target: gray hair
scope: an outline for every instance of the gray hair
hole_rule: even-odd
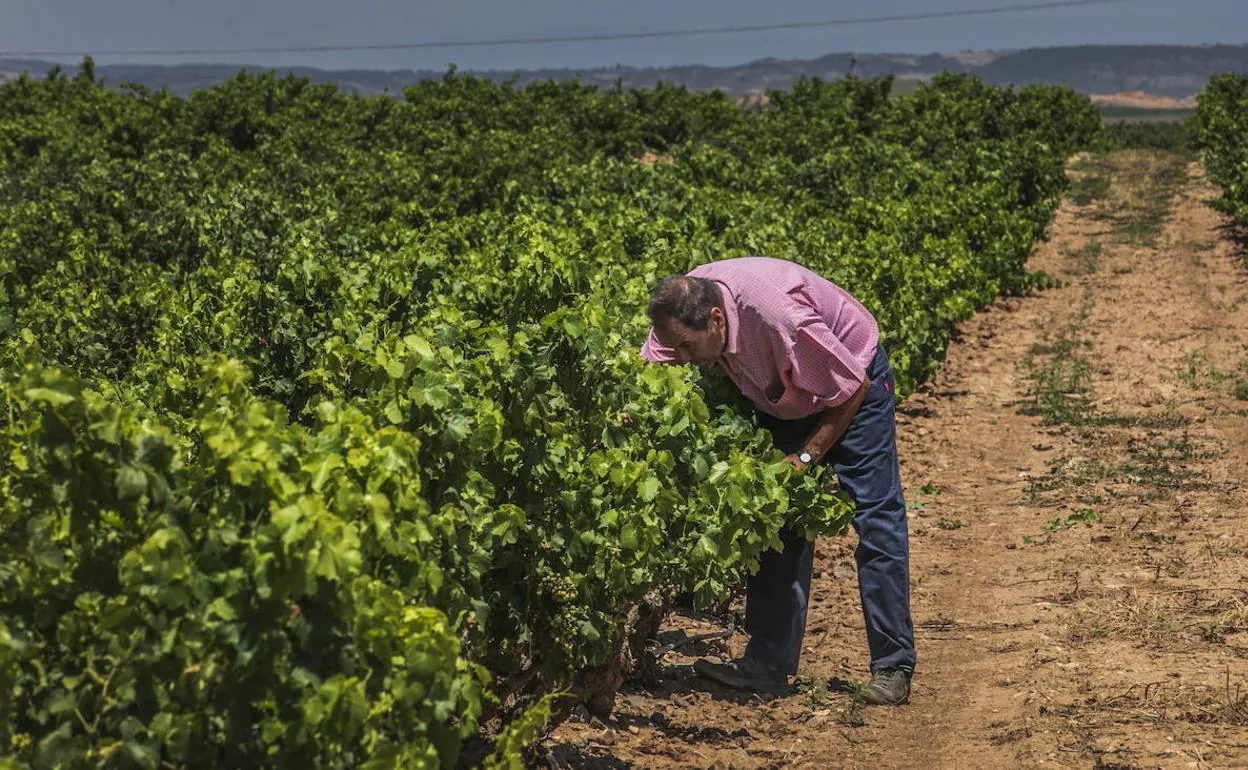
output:
[[[673,318],[691,330],[706,330],[711,309],[715,307],[722,307],[722,298],[720,288],[713,280],[681,275],[664,277],[653,290],[647,313],[653,324],[665,329]]]

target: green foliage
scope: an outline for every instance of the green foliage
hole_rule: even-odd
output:
[[[0,579],[0,742],[24,766],[449,766],[513,682],[531,682],[529,693],[562,691],[579,669],[607,663],[627,613],[651,591],[713,604],[739,584],[787,523],[811,534],[845,532],[852,508],[815,473],[797,477],[716,376],[641,362],[645,301],[656,278],[713,259],[756,252],[800,261],[850,289],[878,316],[903,394],[936,370],[954,325],[1001,292],[1029,289],[1023,265],[1065,186],[1064,155],[1097,136],[1100,121],[1089,103],[1057,88],[992,89],[972,78],[942,76],[904,100],[888,101],[888,81],[801,82],[758,112],[739,112],[726,97],[667,87],[641,92],[542,82],[522,89],[452,74],[392,97],[360,98],[295,78],[241,76],[183,99],[138,88],[115,92],[85,78],[14,79],[0,89],[0,449],[4,454]],[[494,762],[510,767],[549,716],[540,704],[504,730]],[[642,152],[662,153],[673,163],[639,164]]]
[[[145,416],[144,410],[84,387],[53,369],[33,369],[5,388],[8,415],[3,450],[17,471],[3,477],[4,611],[0,623],[0,683],[10,695],[0,707],[0,739],[8,746],[29,746],[25,756],[36,767],[99,761],[116,754],[128,765],[155,767],[163,760],[195,766],[243,766],[269,758],[334,767],[435,767],[454,763],[461,741],[475,731],[487,679],[484,670],[461,659],[460,643],[442,611],[414,604],[398,587],[393,567],[426,567],[419,541],[400,541],[394,516],[424,501],[404,492],[404,433],[376,427],[355,410],[315,432],[287,423],[280,407],[258,401],[244,388],[238,366],[222,362],[196,383],[202,404],[193,433],[180,440]],[[384,561],[388,567],[364,568],[368,561]]]
[[[1185,153],[1191,152],[1191,136],[1188,122],[1181,120],[1171,121],[1126,121],[1110,122],[1106,124],[1106,132],[1110,149],[1134,149],[1155,150]]]
[[[1212,180],[1223,188],[1223,197],[1211,204],[1218,210],[1230,215],[1239,229],[1248,226],[1248,76],[1230,73],[1212,78],[1198,98],[1198,106],[1194,121],[1195,142],[1202,153],[1205,165]]]
[[[1064,517],[1055,517],[1047,521],[1044,526],[1045,531],[1050,532],[1071,528],[1082,522],[1087,526],[1100,522],[1100,516],[1091,508],[1082,508]]]
[[[486,761],[485,766],[486,770],[526,770],[522,760],[523,750],[535,741],[551,719],[553,703],[557,696],[553,694],[549,694],[527,709],[523,715],[510,723],[496,741],[496,750]]]

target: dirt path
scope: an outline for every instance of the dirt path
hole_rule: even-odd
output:
[[[820,542],[801,676],[794,694],[767,699],[725,691],[690,674],[692,655],[740,652],[744,637],[667,653],[663,681],[623,692],[609,722],[570,720],[544,746],[548,766],[564,768],[879,768],[1248,768],[1248,488],[1242,480],[1248,465],[1248,275],[1218,228],[1222,220],[1200,202],[1216,194],[1198,166],[1167,155],[1120,153],[1072,163],[1076,185],[1030,265],[1067,283],[1031,297],[1003,300],[964,325],[937,380],[905,402],[899,416],[899,440],[911,518],[913,601],[920,661],[909,706],[861,709],[848,694],[867,666],[850,537]],[[675,616],[667,627],[695,633],[716,628],[704,620]]]

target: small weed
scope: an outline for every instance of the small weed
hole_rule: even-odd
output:
[[[1179,153],[1153,151],[1125,151],[1102,157],[1097,174],[1082,176],[1072,187],[1072,198],[1077,204],[1086,205],[1094,200],[1103,201],[1092,214],[1092,218],[1110,223],[1119,239],[1134,245],[1154,246],[1168,218],[1174,195],[1187,179],[1186,159]]]
[[[1088,422],[1089,426],[1101,427],[1142,428],[1156,430],[1177,429],[1191,424],[1191,419],[1175,411],[1168,409],[1166,414],[1153,416],[1149,415],[1122,415],[1118,414],[1098,415]]]
[[[1072,339],[1062,339],[1063,344],[1057,345],[1048,361],[1041,365],[1036,365],[1033,358],[1023,363],[1030,370],[1026,376],[1028,383],[1026,392],[1029,402],[1023,410],[1024,414],[1042,416],[1044,425],[1082,425],[1090,418],[1091,408],[1089,397],[1091,390],[1091,374],[1089,361],[1075,352],[1076,345]],[[1037,348],[1035,352],[1042,352],[1045,348]]]
[[[937,519],[935,526],[941,529],[948,530],[955,530],[963,528],[966,525],[962,522],[958,520],[953,520],[942,518]]]
[[[1198,449],[1186,434],[1182,439],[1168,439],[1162,442],[1148,441],[1141,439],[1128,439],[1126,449],[1130,459],[1114,467],[1115,475],[1135,484],[1146,485],[1159,489],[1176,489],[1182,486],[1191,486],[1190,482],[1201,474],[1187,467],[1194,461],[1211,459],[1217,456],[1216,452]]]
[[[1024,489],[1024,493],[1034,502],[1039,500],[1047,493],[1061,489],[1073,487],[1077,489],[1087,487],[1095,483],[1112,478],[1112,470],[1102,463],[1094,460],[1072,460],[1063,456],[1050,461],[1048,473],[1044,476],[1033,478]]]
[[[859,699],[855,698],[846,703],[838,715],[838,721],[843,725],[850,727],[862,727],[866,725],[864,703]]]
[[[1079,336],[1083,323],[1089,318],[1092,304],[1090,291],[1085,291],[1082,304],[1055,336],[1043,339],[1032,346],[1020,365],[1025,371],[1024,378],[1028,383],[1023,414],[1042,416],[1045,425],[1081,425],[1091,417],[1089,398],[1091,391],[1091,376],[1090,363],[1079,351],[1091,345]]]
[[[1068,266],[1063,270],[1067,275],[1082,276],[1090,275],[1096,272],[1099,266],[1099,259],[1103,250],[1102,242],[1090,241],[1078,250],[1063,249],[1063,255],[1067,258]]]
[[[793,683],[795,691],[805,696],[806,704],[812,709],[826,708],[834,703],[839,695],[850,696],[837,710],[837,721],[845,726],[860,727],[866,724],[863,695],[865,683],[805,675],[795,677]]]
[[[1220,624],[1215,621],[1211,621],[1198,624],[1197,626],[1204,641],[1211,644],[1220,644],[1223,640],[1223,630]]]
[[[1164,209],[1160,209],[1149,207],[1135,216],[1130,217],[1119,223],[1117,233],[1129,243],[1144,246],[1152,245],[1156,236],[1164,226],[1168,212]]]
[[[1128,459],[1111,462],[1107,460],[1059,457],[1050,461],[1047,474],[1032,478],[1023,491],[1030,501],[1053,500],[1049,495],[1060,491],[1069,501],[1072,488],[1082,504],[1097,504],[1104,499],[1099,492],[1116,499],[1131,497],[1142,502],[1161,499],[1179,487],[1194,488],[1201,473],[1192,467],[1195,462],[1216,457],[1219,453],[1198,446],[1187,436],[1162,439],[1155,434],[1147,438],[1127,437],[1121,441],[1114,432],[1082,430],[1078,433],[1081,441],[1091,445],[1113,443],[1113,452]],[[1127,490],[1104,485],[1113,484],[1128,484]],[[1060,524],[1065,518],[1052,520]]]
[[[1032,271],[1027,274],[1025,288],[1029,290],[1042,291],[1061,288],[1067,285],[1067,282],[1052,275],[1044,271]]]
[[[1070,168],[1078,174],[1073,177],[1070,192],[1071,201],[1077,206],[1084,207],[1108,197],[1111,187],[1112,167],[1104,157],[1089,157],[1074,164]]]
[[[1228,376],[1209,363],[1202,353],[1192,351],[1180,359],[1181,367],[1176,376],[1180,382],[1190,387],[1197,388],[1215,385],[1225,380]]]
[[[1043,528],[1048,532],[1052,532],[1073,527],[1081,522],[1090,527],[1094,523],[1101,521],[1100,517],[1093,509],[1087,508],[1077,510],[1071,514],[1065,517],[1056,517],[1046,522]]]
[[[1230,391],[1234,398],[1243,401],[1248,400],[1248,359],[1244,359],[1238,365],[1235,372],[1226,376],[1230,381]]]
[[[794,678],[793,682],[794,690],[805,696],[806,704],[812,708],[819,708],[828,705],[834,698],[834,691],[829,680],[825,677],[802,675]]]

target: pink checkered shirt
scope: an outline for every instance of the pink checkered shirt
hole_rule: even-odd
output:
[[[687,275],[716,280],[723,295],[728,337],[726,348],[719,362],[731,379],[760,410],[782,419],[798,419],[846,402],[864,382],[878,343],[878,326],[869,311],[846,291],[795,263],[771,258],[747,257],[714,262],[697,267]],[[675,362],[675,351],[660,344],[652,329],[640,353],[646,360],[658,363]]]

